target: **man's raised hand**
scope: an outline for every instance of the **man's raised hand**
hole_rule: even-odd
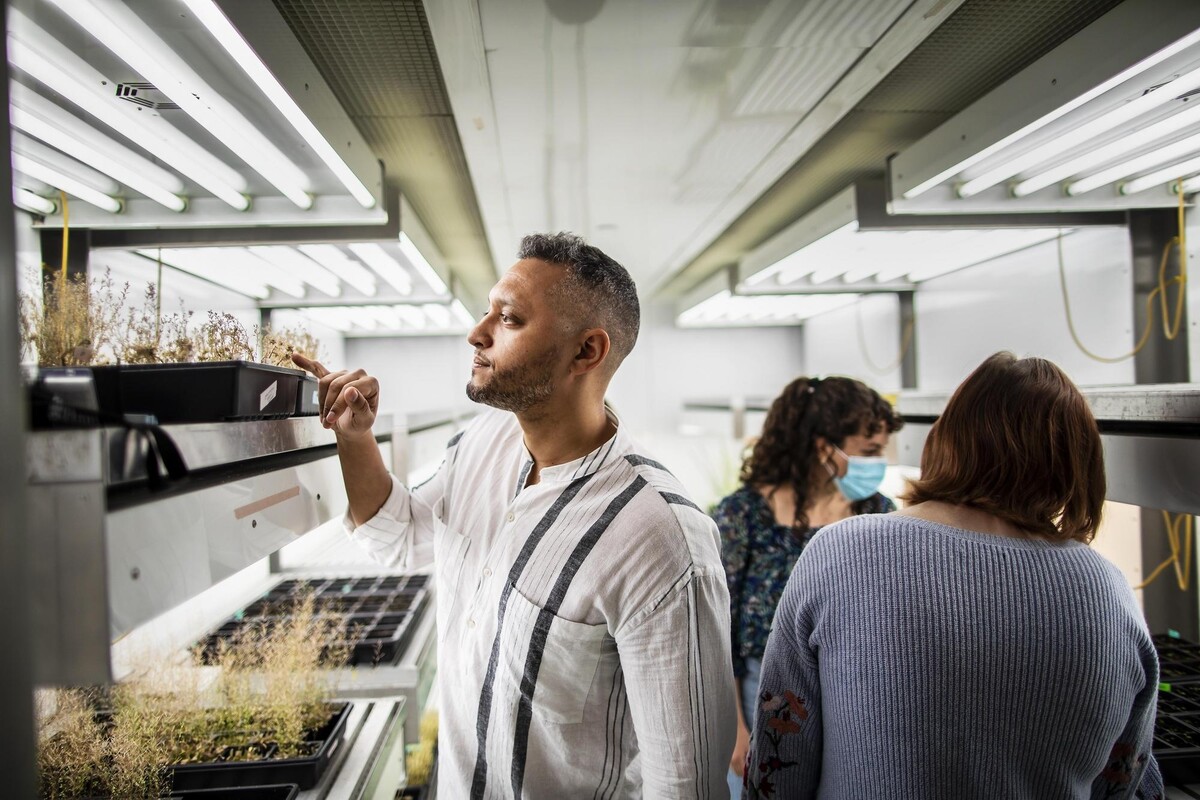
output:
[[[296,365],[315,376],[319,382],[319,403],[321,420],[324,427],[333,429],[338,436],[344,438],[358,438],[370,435],[377,412],[379,392],[378,381],[361,370],[332,372],[319,362],[294,352],[291,357]]]

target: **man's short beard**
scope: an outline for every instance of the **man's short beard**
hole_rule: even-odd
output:
[[[558,359],[558,348],[554,347],[540,357],[511,370],[492,369],[490,380],[480,387],[469,381],[466,386],[466,394],[470,400],[514,413],[522,413],[539,404],[551,396],[554,388],[553,374],[554,366]]]

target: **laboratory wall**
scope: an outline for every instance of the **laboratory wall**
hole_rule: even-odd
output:
[[[471,406],[465,395],[465,386],[470,376],[472,348],[468,345],[465,335],[369,338],[352,338],[346,340],[344,369],[362,368],[380,381],[380,410],[387,413],[408,413],[461,408]]]
[[[1088,357],[1072,342],[1065,313],[1056,242],[1051,241],[920,284],[915,296],[916,332],[912,346],[916,348],[919,390],[937,392],[953,390],[983,358],[999,350],[1048,358],[1061,366],[1081,386],[1116,385],[1134,383],[1132,360],[1109,365]],[[1122,228],[1079,229],[1062,237],[1063,258],[1072,313],[1079,338],[1093,353],[1111,357],[1130,352],[1134,343],[1131,247],[1127,231]],[[861,379],[883,391],[899,389],[899,371],[876,369],[896,362],[902,344],[895,298],[867,296],[858,305],[815,317],[805,324],[805,364],[815,374],[847,374]]]
[[[899,325],[900,309],[897,297],[891,294],[865,295],[854,305],[823,314],[806,322],[804,342],[804,367],[814,376],[842,375],[858,379],[881,392],[888,393],[898,391],[901,385],[900,362],[902,337]]]

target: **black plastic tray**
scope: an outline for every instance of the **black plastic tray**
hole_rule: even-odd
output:
[[[173,791],[163,800],[170,800],[174,798],[186,798],[198,800],[223,800],[227,798],[231,800],[293,800],[298,795],[300,790],[296,784],[277,784],[273,785],[237,787],[226,787],[215,789]]]
[[[296,414],[298,409],[298,389],[306,374],[299,370],[245,361],[199,363],[116,365],[91,368],[100,412],[113,415],[138,414],[151,415],[163,424],[287,418]]]
[[[344,742],[346,720],[351,707],[348,703],[331,707],[332,715],[328,722],[318,730],[312,732],[309,741],[317,746],[312,756],[281,759],[271,758],[255,761],[215,762],[175,765],[170,766],[172,791],[211,789],[242,786],[265,786],[273,784],[295,784],[302,790],[312,788],[320,779],[331,759]]]
[[[346,634],[330,646],[347,649],[347,666],[370,666],[395,664],[402,655],[418,624],[428,602],[427,575],[333,578],[309,580],[290,579],[280,583],[224,623],[193,648],[200,663],[212,663],[223,642],[234,641],[247,626],[260,626],[268,631],[288,620],[298,599],[306,592],[313,596],[314,612],[319,616],[330,616],[345,622]]]
[[[299,375],[296,397],[296,403],[295,416],[310,416],[319,414],[320,410],[319,403],[319,384],[316,378],[306,374]]]

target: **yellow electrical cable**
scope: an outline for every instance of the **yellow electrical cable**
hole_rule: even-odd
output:
[[[1192,566],[1192,554],[1193,522],[1190,514],[1180,514],[1174,517],[1164,509],[1162,513],[1171,551],[1171,555],[1156,567],[1144,581],[1133,588],[1139,591],[1154,582],[1168,567],[1173,566],[1176,578],[1177,587],[1183,592],[1189,589]]]
[[[1177,338],[1182,322],[1186,297],[1187,263],[1185,216],[1185,203],[1181,187],[1177,182],[1176,187],[1178,198],[1178,233],[1166,243],[1160,260],[1157,285],[1148,295],[1146,301],[1146,324],[1134,348],[1129,352],[1120,356],[1111,357],[1098,355],[1084,345],[1075,326],[1068,293],[1062,244],[1062,230],[1057,233],[1057,253],[1060,283],[1068,329],[1074,343],[1088,358],[1104,363],[1118,363],[1135,356],[1146,346],[1152,333],[1154,318],[1154,302],[1156,295],[1159,301],[1164,337],[1169,341]],[[1173,248],[1178,248],[1179,256],[1178,274],[1168,280],[1166,274],[1170,253]],[[1168,301],[1169,290],[1173,285],[1178,287],[1174,317],[1171,316]]]
[[[896,360],[887,366],[881,367],[875,364],[867,348],[865,330],[862,316],[861,301],[855,303],[857,323],[857,330],[859,347],[864,360],[869,370],[877,374],[887,374],[901,365],[910,348],[914,332],[915,320],[909,320],[902,334],[899,354]]]

